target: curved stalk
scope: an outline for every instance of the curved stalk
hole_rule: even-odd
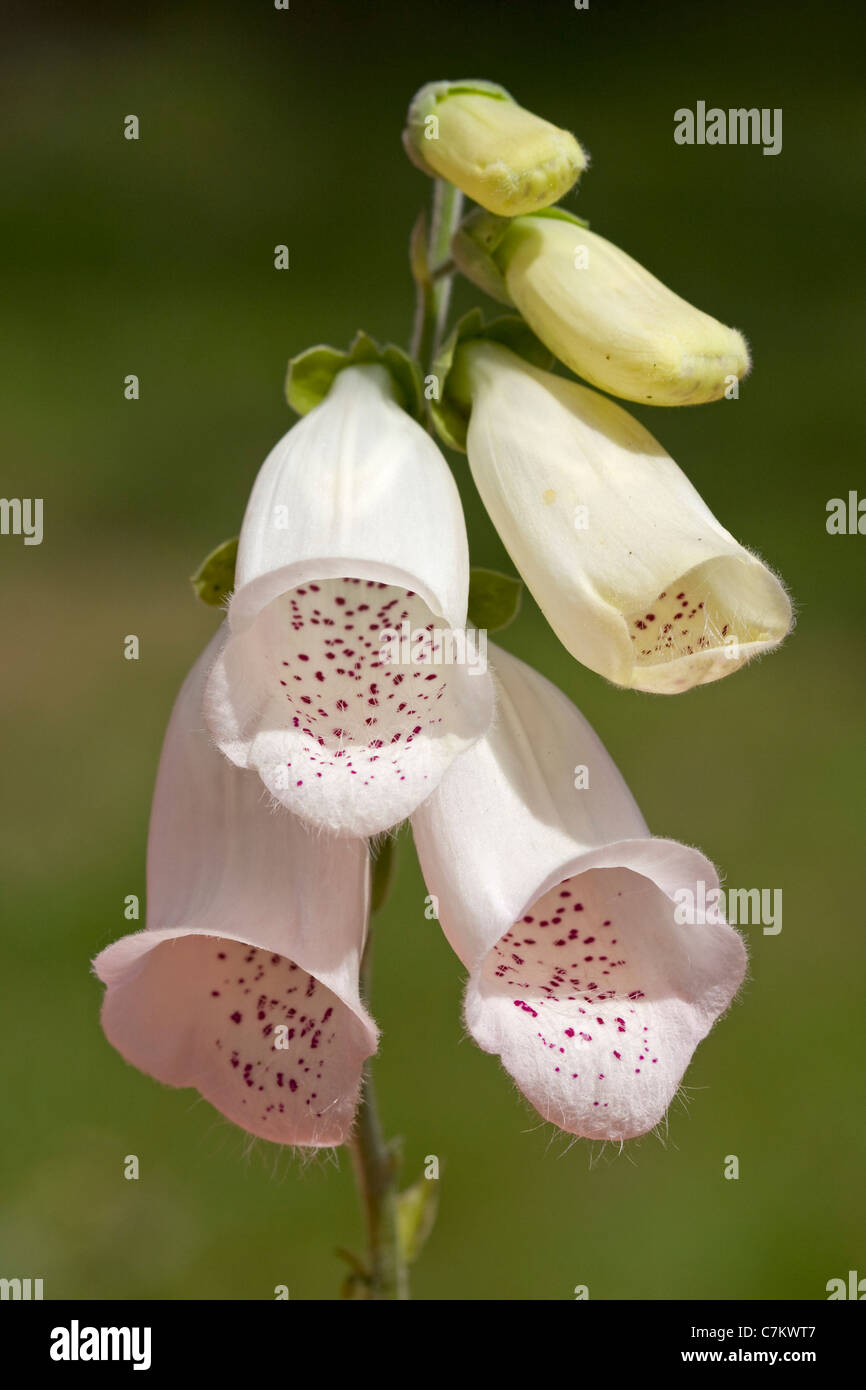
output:
[[[367,1298],[376,1301],[400,1301],[410,1299],[408,1268],[399,1233],[399,1155],[396,1144],[386,1141],[380,1119],[370,1059],[364,1067],[363,1087],[354,1134],[350,1144],[367,1230],[368,1253],[365,1284]],[[370,1001],[372,972],[372,933],[369,929],[361,967],[361,992],[366,1001]],[[388,878],[394,841],[386,841],[378,859],[383,865],[382,881]],[[374,903],[376,899],[376,876],[374,876]]]
[[[434,187],[432,217],[420,274],[416,271],[417,294],[415,318],[411,348],[412,356],[419,360],[423,369],[429,367],[441,342],[449,305],[453,276],[456,268],[450,258],[451,239],[460,219],[463,195],[454,185],[444,180],[436,179]]]

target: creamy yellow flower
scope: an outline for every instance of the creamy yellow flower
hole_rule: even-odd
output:
[[[472,81],[430,83],[418,91],[410,106],[403,138],[408,155],[426,173],[447,179],[489,211],[511,217],[541,209],[557,201],[571,188],[586,165],[586,157],[574,136],[519,106],[504,89],[491,83]]]
[[[555,215],[517,217],[506,229],[491,253],[493,264],[502,277],[507,295],[542,341],[565,365],[596,387],[622,398],[651,405],[675,406],[708,402],[730,394],[751,365],[743,334],[689,304],[618,247],[573,220]],[[469,263],[465,272],[478,279]],[[459,243],[454,250],[463,264]]]
[[[656,693],[675,694],[724,677],[781,643],[792,623],[792,606],[778,578],[719,522],[675,462],[642,425],[612,400],[579,384],[534,367],[498,343],[475,339],[459,346],[448,387],[470,411],[467,439],[468,461],[482,501],[516,567],[556,635],[574,658],[619,685]]]

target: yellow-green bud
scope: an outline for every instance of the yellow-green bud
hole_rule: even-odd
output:
[[[427,174],[447,179],[488,210],[509,217],[539,210],[557,201],[571,188],[586,165],[586,157],[575,137],[519,106],[502,87],[480,80],[429,83],[417,92],[410,106],[403,141],[410,159]]]
[[[557,358],[592,385],[624,399],[663,407],[709,402],[730,393],[751,366],[744,336],[686,302],[619,248],[587,228],[553,214],[516,218],[500,235],[488,256],[501,276],[508,298],[519,309],[534,332]]]

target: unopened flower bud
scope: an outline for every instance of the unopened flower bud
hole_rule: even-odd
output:
[[[447,179],[489,211],[512,217],[544,208],[562,197],[573,185],[586,165],[586,157],[574,136],[520,107],[502,87],[483,81],[433,82],[420,89],[410,105],[403,140],[410,159],[426,173]]]
[[[751,363],[743,335],[689,304],[618,247],[556,209],[491,228],[491,220],[469,218],[455,241],[455,255],[465,272],[489,290],[497,288],[490,277],[500,276],[499,284],[539,338],[570,369],[596,387],[627,400],[662,406],[697,404],[719,399],[745,375]],[[480,275],[486,257],[489,275]]]

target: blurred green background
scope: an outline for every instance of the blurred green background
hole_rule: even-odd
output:
[[[431,185],[404,158],[399,137],[407,100],[426,79],[485,75],[582,139],[593,160],[571,205],[688,299],[747,332],[756,365],[737,402],[678,411],[637,409],[728,526],[784,576],[798,602],[799,629],[781,652],[726,681],[673,699],[618,691],[569,660],[528,600],[504,644],[537,665],[576,700],[610,747],[655,831],[702,846],[734,886],[783,888],[784,928],[775,938],[750,929],[751,977],[730,1014],[698,1051],[664,1135],[609,1148],[569,1141],[541,1124],[501,1069],[461,1034],[461,969],[424,909],[424,889],[407,840],[396,891],[378,933],[374,1010],[384,1032],[377,1076],[387,1130],[404,1135],[408,1178],[434,1153],[442,1164],[440,1219],[413,1280],[418,1298],[569,1299],[579,1283],[595,1298],[820,1298],[829,1279],[866,1266],[864,1230],[862,814],[865,538],[826,534],[826,500],[862,487],[864,154],[863,28],[855,6],[560,3],[335,4],[325,0],[223,4],[180,1],[123,7],[7,5],[2,23],[3,496],[45,498],[44,544],[0,539],[4,627],[3,764],[0,1275],[44,1277],[46,1297],[269,1298],[281,1282],[299,1299],[336,1297],[342,1272],[333,1247],[361,1243],[349,1157],[306,1161],[243,1135],[192,1093],[170,1091],[128,1067],[102,1038],[89,958],[124,930],[124,895],[142,892],[149,801],[164,726],[179,683],[213,629],[216,616],[195,602],[186,578],[212,545],[236,532],[257,466],[292,419],[281,394],[287,357],[318,340],[344,346],[357,328],[405,343],[412,319],[407,233]],[[783,108],[783,152],[674,145],[673,111],[697,104]],[[467,507],[474,562],[505,567],[507,559],[454,459]],[[123,400],[125,374],[140,375],[141,400]],[[141,1158],[140,1182],[122,1178],[127,1153]],[[291,270],[273,269],[275,244],[290,246]],[[141,660],[122,659],[127,633],[140,636]],[[142,123],[137,144],[121,136],[127,113]],[[722,1177],[727,1154],[740,1156],[740,1181]]]

